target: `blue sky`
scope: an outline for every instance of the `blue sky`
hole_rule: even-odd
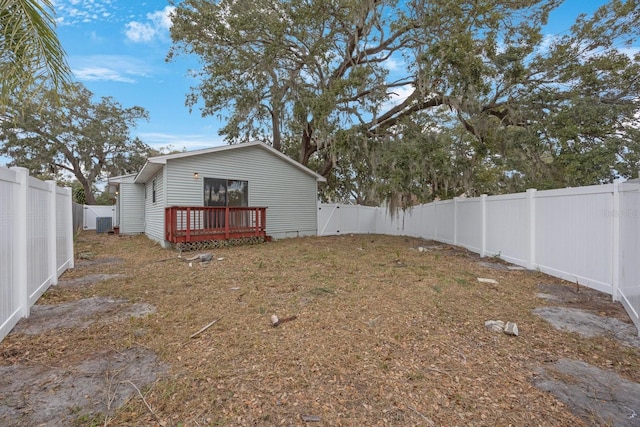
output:
[[[111,96],[125,107],[141,106],[150,113],[150,121],[140,121],[133,133],[154,148],[172,146],[176,149],[195,149],[220,145],[224,143],[217,133],[220,123],[216,117],[203,118],[196,109],[191,114],[185,104],[185,96],[195,81],[187,76],[187,70],[196,66],[196,59],[182,56],[169,64],[164,60],[171,45],[169,34],[170,21],[168,17],[171,8],[166,1],[155,1],[143,2],[124,0],[55,0],[55,6],[58,36],[66,52],[75,80],[79,81],[98,97]]]
[[[54,0],[58,29],[58,36],[68,56],[68,60],[76,80],[81,82],[98,97],[110,95],[125,107],[137,105],[146,109],[150,115],[150,122],[141,121],[133,133],[154,148],[170,146],[181,151],[184,147],[188,150],[216,146],[224,143],[218,133],[221,123],[217,117],[202,118],[197,108],[191,114],[185,104],[185,95],[196,82],[187,76],[187,70],[197,65],[197,59],[180,56],[170,64],[164,60],[171,45],[169,34],[170,21],[168,15],[171,9],[167,2],[162,0],[142,2],[127,0]],[[549,34],[561,33],[569,29],[578,13],[592,13],[603,0],[567,0],[553,15],[548,28]]]

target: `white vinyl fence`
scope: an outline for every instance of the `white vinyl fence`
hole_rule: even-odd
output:
[[[623,305],[640,331],[640,184],[630,183],[604,185],[541,191],[529,190],[525,193],[437,201],[392,214],[387,209],[345,205],[323,204],[319,205],[318,222],[319,235],[331,235],[353,233],[369,233],[414,236],[464,247],[483,256],[499,256],[507,261],[607,293]]]
[[[9,169],[0,167],[0,341],[6,336],[20,319],[29,315],[30,308],[51,285],[57,283],[58,278],[65,270],[74,266],[72,216],[72,198],[70,189],[57,187],[54,181],[43,182],[28,175],[27,169],[21,168],[13,168]]]

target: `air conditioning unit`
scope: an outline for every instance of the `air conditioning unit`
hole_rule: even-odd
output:
[[[97,233],[102,233],[111,232],[112,230],[112,217],[97,217],[96,220],[96,229]]]

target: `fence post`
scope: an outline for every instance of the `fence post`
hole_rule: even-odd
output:
[[[17,289],[16,295],[20,309],[21,316],[26,318],[29,314],[29,301],[27,275],[28,258],[27,247],[27,243],[28,235],[27,230],[28,226],[27,219],[27,207],[29,183],[29,178],[28,169],[20,167],[13,167],[10,169],[15,170],[18,188],[15,194],[14,204],[15,214],[15,240],[13,243],[14,252],[13,256],[14,264],[14,284]]]
[[[528,255],[526,268],[530,270],[535,269],[536,263],[535,257],[536,245],[536,229],[535,206],[536,189],[526,189],[527,201],[527,213],[528,235]]]
[[[434,224],[434,236],[433,240],[438,241],[438,212],[437,208],[438,204],[438,200],[433,202],[434,206],[433,212]]]
[[[55,286],[58,282],[57,267],[57,220],[56,199],[57,195],[56,186],[56,182],[52,180],[47,181],[49,194],[48,209],[48,221],[47,234],[48,248],[47,252],[48,262],[48,271],[50,278],[50,284]]]
[[[66,243],[66,257],[69,261],[68,268],[75,268],[74,253],[74,237],[76,232],[73,221],[73,205],[72,190],[69,186],[64,188],[65,194],[65,207],[66,205],[65,214],[65,235],[67,236]]]
[[[454,208],[454,212],[453,239],[453,243],[456,247],[457,245],[457,233],[458,227],[457,223],[458,219],[458,206],[457,208],[458,202],[458,197],[454,197],[453,200]]]
[[[620,259],[620,218],[621,214],[620,205],[620,192],[619,183],[613,183],[612,214],[612,301],[620,301],[618,293],[619,289],[620,273],[621,264]]]
[[[486,204],[487,194],[483,194],[480,196],[481,210],[481,249],[480,256],[485,258],[486,254],[486,250],[487,230]]]

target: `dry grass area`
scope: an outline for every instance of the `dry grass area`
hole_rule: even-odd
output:
[[[170,367],[167,375],[142,390],[144,401],[137,394],[109,418],[91,422],[112,425],[239,425],[325,425],[548,426],[585,424],[550,394],[539,391],[531,383],[536,367],[561,357],[581,360],[604,369],[612,369],[632,381],[640,382],[640,351],[603,337],[588,339],[558,331],[530,311],[546,303],[536,297],[539,283],[562,283],[548,276],[524,271],[499,271],[480,265],[478,257],[466,251],[418,239],[372,235],[290,239],[257,245],[213,250],[214,261],[190,265],[142,236],[120,237],[85,232],[79,236],[75,252],[96,259],[120,257],[125,262],[88,265],[65,273],[64,279],[99,273],[127,275],[87,286],[51,288],[39,303],[53,304],[96,296],[128,299],[132,303],[151,303],[158,311],[145,317],[125,319],[109,324],[96,323],[85,329],[57,330],[34,336],[11,334],[0,346],[0,350],[11,355],[0,362],[61,365],[110,348],[121,352],[136,345],[155,351]],[[491,319],[517,322],[521,334],[517,338],[485,330],[484,321]],[[297,318],[272,328],[271,314]],[[219,321],[193,339],[191,335],[219,317]],[[477,283],[478,276],[495,279],[499,285]]]

